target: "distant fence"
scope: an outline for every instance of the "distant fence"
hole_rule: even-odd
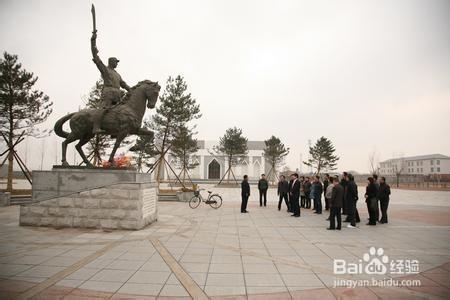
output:
[[[436,176],[432,175],[405,175],[407,174],[398,176],[398,182],[400,187],[405,187],[423,189],[445,189],[450,188],[450,174],[441,174]],[[386,182],[394,188],[397,184],[397,176],[393,175],[380,175],[380,177],[383,176],[386,178]],[[355,175],[355,181],[359,184],[365,184],[367,181],[367,177],[372,176],[368,174],[364,174],[362,175]]]

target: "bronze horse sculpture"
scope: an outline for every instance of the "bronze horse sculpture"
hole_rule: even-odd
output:
[[[109,162],[113,164],[115,154],[121,143],[126,136],[130,134],[143,135],[154,135],[151,131],[141,128],[142,121],[146,108],[150,109],[155,107],[159,94],[161,88],[157,82],[153,82],[148,80],[140,81],[136,86],[131,88],[130,92],[125,96],[124,100],[117,105],[107,110],[101,122],[101,129],[107,134],[116,137],[114,146],[109,158]],[[92,165],[84,153],[82,148],[89,140],[95,136],[93,133],[93,122],[96,109],[83,109],[81,111],[69,114],[61,118],[55,123],[54,130],[57,135],[65,139],[62,143],[62,166],[69,166],[66,157],[67,145],[77,140],[80,140],[75,147],[86,165],[92,167]],[[63,131],[63,124],[70,120],[71,133]]]

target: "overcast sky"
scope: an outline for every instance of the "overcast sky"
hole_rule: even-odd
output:
[[[203,116],[198,122],[198,139],[217,140],[228,127],[239,126],[250,140],[264,140],[274,134],[292,150],[286,162],[292,169],[299,166],[301,153],[307,159],[307,142],[325,136],[332,140],[340,157],[339,170],[368,171],[368,155],[376,149],[382,161],[400,153],[406,156],[435,153],[450,155],[450,1],[421,0],[325,1],[210,1],[96,1],[99,56],[106,62],[109,56],[117,56],[120,60],[118,71],[130,86],[144,79],[159,81],[163,87],[168,76],[184,75],[190,91],[200,104]],[[92,27],[90,1],[0,1],[0,49],[18,55],[25,68],[39,76],[37,87],[49,95],[54,104],[54,112],[44,126],[52,128],[55,120],[69,112],[75,111],[83,104],[82,96],[88,93],[100,75],[91,59],[90,42]],[[44,168],[50,168],[56,159],[55,148],[63,140],[51,137],[44,141],[32,139],[28,141],[27,164],[36,169],[41,165],[41,150],[45,149]],[[25,155],[25,142],[20,151]]]

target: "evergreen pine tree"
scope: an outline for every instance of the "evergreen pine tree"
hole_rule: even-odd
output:
[[[168,78],[164,92],[160,97],[160,105],[156,108],[156,113],[153,117],[151,122],[147,123],[155,131],[155,138],[158,144],[159,153],[160,157],[156,173],[156,178],[159,182],[161,175],[161,168],[165,162],[161,157],[166,153],[168,148],[172,146],[172,142],[179,127],[185,126],[189,131],[193,129],[188,127],[188,123],[193,120],[201,117],[200,111],[200,107],[190,93],[187,92],[187,85],[182,76],[178,75],[176,78],[170,77]]]
[[[240,163],[241,161],[248,153],[247,138],[242,135],[242,129],[235,127],[226,130],[224,136],[219,139],[219,145],[214,148],[214,149],[217,154],[225,156],[229,166],[226,172],[228,173],[227,182],[228,184],[230,177],[230,173],[234,174],[232,170],[232,167]]]
[[[307,161],[302,163],[313,168],[316,170],[315,175],[319,174],[323,170],[335,170],[339,156],[334,155],[335,149],[331,141],[324,137],[317,140],[314,146],[310,147],[309,151],[311,158]]]
[[[277,168],[283,163],[285,158],[289,153],[289,148],[286,148],[279,138],[274,136],[270,136],[272,137],[265,141],[265,147],[263,155],[264,155],[265,159],[269,161],[271,169],[268,175],[268,179],[269,181],[275,177],[277,173]]]
[[[197,153],[198,147],[197,140],[193,138],[193,134],[186,126],[182,126],[178,128],[172,141],[172,146],[170,150],[172,155],[176,158],[177,166],[182,170],[180,175],[184,184],[185,179],[187,174],[189,178],[189,170],[195,168],[198,164],[198,162],[193,162],[193,154]]]
[[[32,73],[26,71],[18,61],[18,56],[4,52],[3,56],[0,60],[0,130],[8,139],[8,143],[7,148],[12,149],[17,136],[23,132],[25,136],[42,137],[50,132],[47,130],[40,130],[35,126],[44,122],[52,112],[52,103],[47,95],[40,91],[33,88],[39,78]],[[13,165],[14,155],[13,151],[9,151],[8,158],[8,168],[7,191],[12,191],[12,187]]]

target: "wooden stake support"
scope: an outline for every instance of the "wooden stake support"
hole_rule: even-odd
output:
[[[22,172],[30,184],[32,184],[32,176],[30,171],[26,166],[15,149],[18,144],[22,142],[25,138],[23,136],[25,132],[24,130],[19,136],[15,142],[10,147],[10,142],[3,132],[0,132],[4,140],[8,146],[8,149],[4,151],[4,152],[0,154],[0,157],[6,155],[5,159],[1,163],[0,167],[2,167],[8,158],[10,153],[12,152],[13,156],[20,168]]]

